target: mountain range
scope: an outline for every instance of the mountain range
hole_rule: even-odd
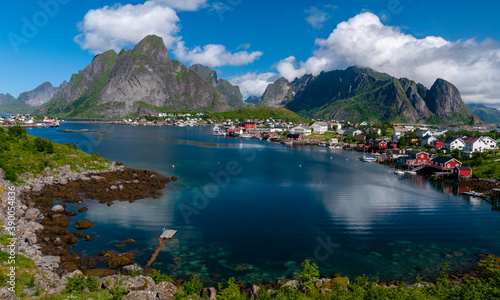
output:
[[[118,54],[112,50],[107,51],[95,57],[89,66],[77,74],[73,74],[69,83],[63,90],[61,94],[39,109],[34,113],[65,117],[119,117],[150,114],[159,111],[201,110],[206,111],[222,111],[245,105],[238,87],[234,87],[225,80],[217,80],[216,75],[211,78],[205,78],[198,73],[210,72],[200,67],[195,67],[191,69],[179,62],[171,59],[162,39],[158,36],[150,35],[141,40],[133,49],[123,50]]]
[[[464,103],[457,88],[452,84],[443,79],[437,79],[430,89],[407,78],[398,78],[367,68],[354,66],[343,70],[325,71],[316,76],[307,74],[290,82],[283,77],[268,85],[262,97],[251,97],[245,102],[238,86],[217,77],[217,73],[208,67],[196,64],[189,67],[171,58],[161,38],[150,34],[135,45],[133,49],[117,52],[110,50],[96,56],[86,68],[71,76],[69,83],[65,82],[56,88],[47,81],[32,91],[23,93],[16,99],[8,94],[0,94],[0,113],[30,112],[35,108],[34,114],[64,117],[78,117],[85,118],[139,116],[165,111],[225,111],[250,105],[288,108],[304,117],[319,119],[334,119],[356,121],[381,121],[438,124],[479,124],[484,122],[471,112]],[[484,108],[473,108],[486,119],[493,113],[486,114]]]
[[[321,73],[317,76],[305,75],[290,82],[283,77],[268,86],[257,105],[287,108],[305,117],[325,119],[343,119],[355,121],[383,121],[417,123],[418,122],[452,124],[478,124],[483,122],[470,111],[464,103],[457,88],[452,84],[442,79],[437,79],[430,89],[420,84],[405,78],[397,79],[387,74],[378,72],[371,69],[353,66],[343,70],[337,70]]]
[[[67,84],[65,80],[59,87],[55,87],[49,82],[45,82],[40,85],[33,90],[21,93],[17,99],[9,94],[0,94],[0,114],[24,114],[33,112],[37,108],[48,102],[61,92]]]
[[[500,110],[493,108],[480,104],[469,104],[467,105],[471,112],[478,116],[485,121],[489,123],[496,124],[500,124]]]

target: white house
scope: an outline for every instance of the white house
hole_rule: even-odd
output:
[[[479,138],[486,144],[486,146],[485,150],[490,150],[497,149],[497,145],[496,141],[492,138],[488,136],[483,136]]]
[[[428,136],[423,137],[421,142],[421,146],[423,146],[427,144],[431,144],[431,143],[436,141],[439,139],[435,136],[431,135],[426,135]]]
[[[335,126],[336,126],[336,130],[338,130],[342,129],[342,124],[337,122],[332,122],[328,125],[330,125],[330,127],[332,130],[333,131],[335,130]]]
[[[325,122],[316,122],[311,126],[314,132],[315,133],[322,134],[328,131],[328,124]]]
[[[358,129],[352,128],[354,129],[348,129],[344,131],[343,135],[357,136],[358,135],[362,134],[362,131]]]
[[[474,137],[470,138],[465,142],[465,146],[463,150],[464,152],[469,153],[479,152],[483,152],[487,150],[492,150],[497,148],[496,141],[491,138],[486,136],[481,136],[483,137]]]
[[[399,141],[400,137],[406,133],[406,132],[410,130],[406,128],[401,126],[395,126],[393,129],[393,140],[395,141]]]
[[[432,131],[428,129],[419,129],[416,134],[417,137],[423,138],[427,136],[431,136],[433,135],[433,131]]]
[[[457,149],[462,151],[465,146],[465,142],[461,139],[452,137],[447,139],[444,142],[444,149],[450,150],[454,150]]]
[[[300,134],[306,136],[310,135],[312,133],[312,129],[309,127],[304,125],[300,125],[291,129],[290,132],[292,134]]]

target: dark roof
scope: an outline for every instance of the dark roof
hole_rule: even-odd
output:
[[[412,151],[408,154],[415,155],[415,156],[420,153],[423,153],[428,154],[426,152],[415,150]]]
[[[447,143],[451,143],[456,140],[460,138],[457,137],[451,137],[447,139],[443,142]]]
[[[440,156],[438,156],[432,159],[431,160],[431,161],[441,163],[446,163],[452,160],[454,160],[454,158],[450,157]]]
[[[455,167],[458,168],[460,170],[472,171],[472,169],[468,166],[459,166]]]
[[[287,138],[297,138],[301,136],[301,134],[289,134],[288,133]]]

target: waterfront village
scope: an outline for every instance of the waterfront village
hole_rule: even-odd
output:
[[[500,136],[495,135],[500,128],[495,123],[479,127],[438,126],[419,124],[400,124],[369,122],[351,123],[347,121],[303,119],[303,121],[294,123],[288,120],[277,118],[255,119],[215,119],[204,113],[181,113],[175,112],[144,116],[119,120],[60,120],[47,117],[24,115],[13,115],[7,118],[0,118],[0,125],[5,126],[19,125],[27,127],[59,127],[59,123],[106,123],[127,125],[192,127],[197,126],[211,126],[213,135],[220,136],[242,138],[251,138],[290,145],[315,145],[332,149],[343,149],[363,152],[362,160],[366,162],[378,162],[393,165],[397,174],[413,174],[425,168],[426,173],[437,175],[450,176],[457,178],[472,177],[472,168],[461,163],[461,159],[468,159],[488,153],[494,154],[500,144]]]

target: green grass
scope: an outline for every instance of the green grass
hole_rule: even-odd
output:
[[[270,118],[278,119],[282,119],[287,122],[300,123],[309,123],[309,120],[303,118],[291,111],[283,108],[269,107],[261,106],[256,107],[246,108],[241,108],[234,110],[223,112],[215,112],[205,115],[209,118],[220,120],[223,119],[258,119],[263,120]]]
[[[109,161],[101,157],[97,154],[88,154],[76,149],[75,145],[62,145],[40,138],[36,138],[27,134],[25,129],[18,127],[12,127],[8,131],[0,128],[0,163],[0,167],[6,172],[5,179],[14,182],[19,182],[19,175],[27,173],[31,173],[35,176],[44,172],[47,167],[52,169],[67,165],[71,167],[72,171],[89,170],[104,170],[109,168]]]

